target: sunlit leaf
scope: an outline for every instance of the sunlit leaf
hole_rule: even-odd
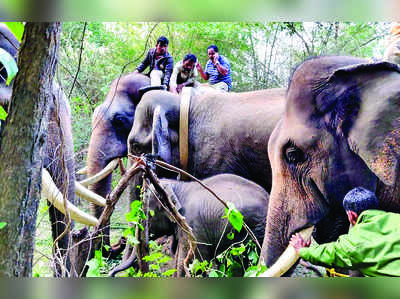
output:
[[[240,232],[243,225],[243,215],[239,212],[241,211],[237,210],[233,203],[229,202],[227,202],[229,209],[225,209],[225,215],[222,217],[225,218],[227,217],[229,221],[236,231]]]
[[[5,22],[6,25],[13,34],[14,34],[18,41],[22,42],[22,38],[24,31],[24,24],[21,22]]]
[[[170,269],[166,271],[161,274],[162,276],[166,277],[170,277],[176,272],[178,271],[175,269]]]
[[[220,277],[219,276],[216,270],[212,270],[210,271],[208,276],[214,278]]]

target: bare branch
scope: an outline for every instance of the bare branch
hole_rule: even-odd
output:
[[[74,78],[74,80],[72,84],[68,98],[70,98],[78,75],[80,70],[82,56],[83,48],[83,44],[85,36],[85,34],[87,26],[87,22],[84,23],[84,27],[83,29],[81,43],[80,52],[78,64],[78,68]]]

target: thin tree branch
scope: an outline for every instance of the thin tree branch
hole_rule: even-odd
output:
[[[74,80],[72,84],[68,98],[70,98],[75,84],[75,82],[77,79],[78,74],[79,74],[81,63],[83,48],[83,44],[85,36],[87,26],[87,22],[85,22],[82,34],[81,44],[80,51],[79,59],[77,72],[76,72]]]

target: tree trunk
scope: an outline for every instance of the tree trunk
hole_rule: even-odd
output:
[[[18,63],[19,71],[15,79],[13,94],[9,113],[0,143],[0,222],[7,222],[6,227],[0,230],[0,276],[31,276],[35,229],[38,203],[40,198],[42,159],[47,132],[48,112],[48,107],[51,100],[52,84],[57,62],[61,23],[26,23]]]

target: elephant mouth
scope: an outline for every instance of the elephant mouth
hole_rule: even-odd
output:
[[[287,248],[272,266],[258,277],[279,277],[281,276],[294,266],[300,257],[295,248],[290,244],[289,244]],[[315,226],[310,226],[305,228],[298,232],[301,236],[306,241],[310,239]]]

